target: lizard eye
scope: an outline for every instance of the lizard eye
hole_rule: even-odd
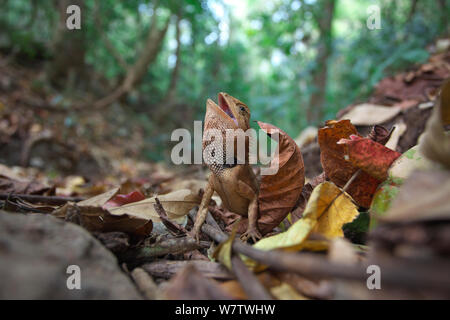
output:
[[[240,111],[245,112],[246,112],[246,110],[244,106],[240,106]]]

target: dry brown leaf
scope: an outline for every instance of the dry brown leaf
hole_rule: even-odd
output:
[[[120,189],[121,188],[117,187],[106,192],[88,199],[81,201],[76,204],[79,206],[84,206],[101,207],[118,193]]]
[[[261,181],[258,199],[259,205],[259,217],[258,222],[259,230],[264,234],[271,231],[275,227],[279,225],[295,205],[301,194],[305,179],[303,158],[299,148],[293,139],[283,131],[270,124],[258,122],[259,126],[270,136],[270,130],[279,130],[279,140],[278,145],[279,157],[278,161],[279,169],[275,175],[263,175]],[[273,161],[270,166],[274,165]]]
[[[295,205],[301,194],[305,179],[304,170],[304,164],[300,149],[293,139],[280,129],[270,124],[257,121],[259,125],[269,136],[272,130],[279,132],[278,152],[279,156],[278,159],[273,159],[271,163],[271,167],[278,167],[278,172],[273,175],[263,175],[261,180],[258,201],[259,210],[258,227],[261,233],[265,234],[271,231],[280,224],[289,213]],[[248,218],[242,218],[237,224],[237,233],[243,233],[247,229],[248,223]],[[231,231],[233,226],[228,226],[227,231]]]
[[[352,108],[349,112],[343,115],[342,119],[349,119],[352,124],[359,126],[365,126],[376,125],[384,123],[393,118],[402,111],[400,107],[394,107],[378,105],[368,103],[364,103],[356,106]]]
[[[0,192],[4,193],[25,194],[34,194],[32,195],[42,194],[47,191],[51,190],[50,186],[43,184],[39,182],[23,178],[18,175],[12,170],[6,166],[0,164]]]
[[[94,231],[105,232],[120,231],[133,234],[140,236],[147,236],[151,231],[153,227],[152,221],[148,219],[144,219],[126,214],[118,215],[113,215],[107,210],[102,207],[105,203],[115,196],[118,192],[120,188],[114,188],[114,189],[86,200],[81,201],[75,204],[70,202],[52,212],[52,214],[57,217],[76,222],[91,232]]]
[[[199,190],[201,189],[205,190],[207,183],[205,179],[184,179],[182,180],[174,180],[164,184],[163,187],[166,190],[174,190],[187,189],[191,190],[193,194],[198,194]]]
[[[120,216],[113,216],[106,210],[98,206],[79,206],[76,204],[70,202],[57,209],[52,213],[54,216],[78,223],[85,228],[90,231],[108,232],[119,231],[137,235],[140,236],[144,236],[149,235],[153,227],[152,221],[131,216],[125,214]]]
[[[175,220],[184,216],[194,207],[200,203],[200,198],[197,194],[193,194],[190,190],[186,189],[175,191],[167,194],[158,196],[158,198],[165,210],[169,219]],[[128,214],[140,218],[153,221],[154,222],[162,222],[154,207],[156,197],[152,197],[144,200],[109,209],[109,212],[113,215],[117,215]]]

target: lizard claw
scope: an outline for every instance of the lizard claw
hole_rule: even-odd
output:
[[[200,231],[199,229],[194,227],[191,231],[190,233],[189,231],[189,235],[194,238],[197,244],[200,243]]]
[[[252,239],[255,244],[260,238],[261,240],[262,236],[259,231],[255,228],[249,228],[245,233],[240,236],[240,239],[245,242],[250,238]]]

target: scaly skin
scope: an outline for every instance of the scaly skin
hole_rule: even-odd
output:
[[[208,205],[215,190],[220,197],[223,205],[227,210],[248,218],[248,227],[246,232],[240,238],[245,241],[251,238],[254,242],[262,237],[257,227],[258,209],[258,184],[252,169],[248,163],[248,149],[249,143],[248,138],[245,138],[245,163],[241,164],[226,164],[224,160],[219,163],[212,163],[208,165],[211,171],[208,181],[198,212],[192,233],[198,242],[201,227],[205,220],[208,210]],[[223,155],[223,160],[237,157],[237,138],[234,138],[234,143],[235,148],[232,155],[226,154],[226,145],[232,141],[227,141],[225,133],[225,129],[241,129],[245,132],[250,127],[249,123],[250,119],[250,110],[246,105],[237,99],[225,93],[218,93],[219,105],[215,104],[212,100],[208,99],[206,107],[203,142],[203,151],[207,147],[212,148]],[[222,134],[223,144],[218,141],[211,141],[205,137],[206,132],[211,129],[219,130]],[[208,154],[205,159],[207,162],[213,158]],[[241,131],[236,131],[238,137]]]

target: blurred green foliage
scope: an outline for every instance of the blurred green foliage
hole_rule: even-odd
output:
[[[251,0],[161,1],[155,15],[173,17],[158,58],[148,69],[143,81],[124,101],[132,115],[126,116],[142,126],[148,135],[152,136],[152,147],[146,151],[146,156],[157,159],[173,128],[181,126],[192,127],[192,121],[203,119],[205,101],[209,97],[216,99],[217,92],[225,91],[247,103],[251,107],[253,119],[273,123],[295,137],[305,126],[319,123],[308,123],[306,116],[313,87],[312,74],[316,67],[317,46],[322,42],[316,19],[322,14],[321,0]],[[430,1],[390,0],[337,0],[332,25],[332,54],[326,59],[329,67],[325,97],[324,119],[334,118],[337,111],[349,104],[366,98],[380,79],[399,70],[428,59],[426,46],[439,36],[448,35],[449,29],[450,4],[448,0]],[[95,25],[95,0],[85,0],[81,23],[86,36],[86,63],[107,80],[111,88],[120,83],[125,72],[106,47],[99,34],[103,32],[126,62],[132,64],[142,46],[154,12],[154,2],[148,0],[100,1],[100,13],[102,20],[102,31]],[[16,51],[30,58],[52,59],[55,54],[65,54],[51,51],[58,14],[53,0],[0,0],[0,50],[6,53]],[[175,98],[178,104],[168,111],[163,104],[175,63],[176,36],[174,16],[178,13],[181,19],[180,64]],[[366,27],[367,9],[373,3],[381,8],[381,30],[370,30]],[[158,117],[158,113],[168,116]]]

